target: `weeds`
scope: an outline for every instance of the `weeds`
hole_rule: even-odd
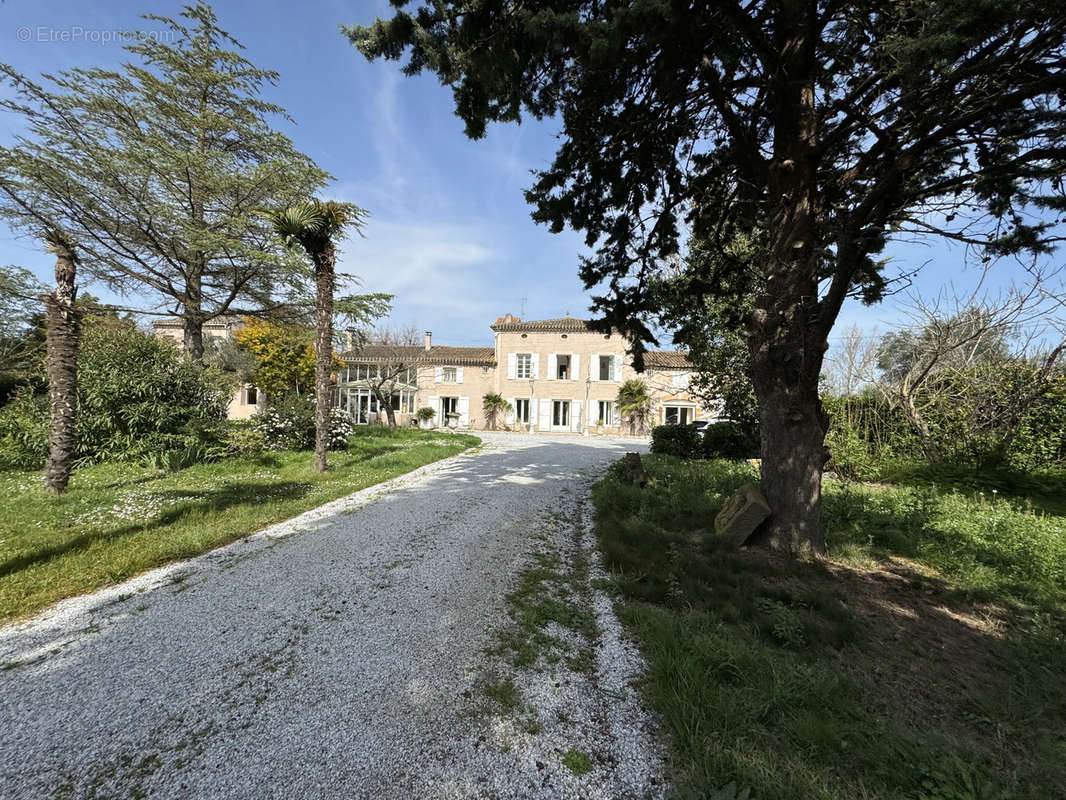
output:
[[[1062,623],[1066,600],[1066,519],[1050,512],[1049,495],[1017,494],[1010,486],[956,487],[929,480],[875,486],[827,481],[824,494],[831,560],[806,564],[724,546],[710,532],[714,515],[733,488],[755,476],[747,465],[730,462],[685,462],[665,455],[644,459],[655,486],[644,491],[626,484],[613,469],[594,490],[599,541],[611,575],[610,588],[622,598],[619,614],[638,639],[650,664],[644,690],[668,726],[682,774],[679,796],[779,800],[864,797],[921,800],[1054,797],[1066,783],[1061,734],[1066,725],[1066,631]]]

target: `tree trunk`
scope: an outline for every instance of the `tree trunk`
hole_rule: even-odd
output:
[[[328,470],[327,455],[329,431],[330,393],[330,377],[332,361],[332,326],[335,271],[335,247],[329,243],[323,250],[313,254],[316,277],[315,389],[316,425],[314,468],[318,471]]]
[[[932,465],[940,463],[943,459],[943,455],[914,401],[913,395],[906,394],[900,398],[900,407],[905,417],[918,437],[924,455],[928,463]]]
[[[396,421],[394,409],[392,407],[392,399],[393,393],[389,393],[384,403],[379,396],[379,408],[384,408],[386,415],[389,428],[396,428]]]
[[[826,549],[824,525],[821,512],[821,486],[823,469],[829,455],[824,440],[828,425],[817,391],[817,381],[802,378],[790,385],[761,364],[762,368],[753,368],[753,379],[760,409],[761,455],[761,490],[772,512],[764,529],[757,534],[753,542],[793,555],[824,555]]]
[[[204,352],[203,333],[203,323],[202,319],[196,318],[191,318],[187,316],[183,318],[183,342],[185,351],[191,359],[198,361],[202,360]]]
[[[796,0],[782,2],[774,43],[782,61],[772,79],[769,104],[774,110],[774,155],[767,167],[767,260],[762,271],[767,279],[746,327],[754,389],[758,400],[761,432],[761,490],[772,513],[754,541],[793,555],[825,554],[825,534],[821,511],[821,480],[827,453],[824,443],[828,422],[818,395],[819,378],[830,329],[844,295],[825,300],[831,305],[820,308],[818,279],[823,242],[819,240],[818,222],[823,207],[817,181],[817,120],[814,79],[816,71],[814,44],[818,39],[816,7]]]
[[[49,451],[45,471],[45,486],[48,493],[61,494],[66,490],[74,459],[76,443],[77,391],[77,360],[80,326],[80,311],[74,306],[76,269],[75,256],[68,247],[52,244],[57,257],[55,272],[57,285],[54,293],[42,297],[46,311],[46,368],[49,382],[50,412]]]
[[[183,342],[185,351],[192,360],[201,361],[204,353],[203,332],[204,318],[202,312],[202,286],[199,271],[193,270],[186,284],[184,311],[182,316],[183,326]]]

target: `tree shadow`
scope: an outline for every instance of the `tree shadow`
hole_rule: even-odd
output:
[[[1022,546],[1012,546],[1030,532],[1026,522],[1010,522],[1019,532],[1008,530],[997,536],[976,536],[952,526],[938,506],[945,496],[954,493],[954,487],[949,484],[946,488],[931,484],[919,484],[916,492],[890,494],[871,487],[842,487],[825,495],[824,502],[828,542],[831,555],[848,557],[858,552],[862,557],[888,563],[901,558],[931,563],[964,586],[946,584],[938,590],[962,601],[995,602],[1021,609],[1032,605],[1055,611],[1066,606],[1066,588],[1059,583],[1049,562],[1055,546],[1034,536]],[[923,571],[912,569],[909,580],[933,587]],[[990,525],[999,524],[992,518]]]
[[[91,531],[77,535],[63,542],[0,562],[0,578],[39,563],[45,562],[56,557],[84,550],[99,542],[121,539],[130,535],[165,528],[188,514],[217,512],[245,505],[260,505],[272,499],[298,499],[307,495],[314,487],[309,482],[285,481],[280,483],[244,482],[212,490],[175,489],[158,491],[164,498],[172,500],[161,514],[143,523],[134,523],[114,529]]]

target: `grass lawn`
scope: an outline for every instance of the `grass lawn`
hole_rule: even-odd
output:
[[[723,461],[686,463],[668,456],[649,456],[644,461],[655,483],[645,491],[626,485],[615,468],[594,490],[599,540],[620,599],[620,615],[638,639],[650,664],[645,689],[672,737],[681,797],[709,797],[733,782],[759,800],[818,798],[905,798],[909,800],[976,800],[1066,797],[1066,480],[1063,475],[963,485],[943,473],[903,470],[876,486],[827,481],[825,502],[830,558],[826,563],[795,563],[763,553],[733,550],[713,538],[713,518],[732,489],[755,476],[747,465]]]
[[[25,616],[56,601],[120,581],[167,562],[199,554],[324,503],[465,450],[480,441],[472,436],[403,429],[362,428],[351,438],[348,451],[330,453],[331,471],[315,473],[310,452],[271,452],[255,458],[231,459],[168,473],[136,465],[107,463],[76,470],[67,493],[57,498],[44,494],[39,472],[0,472],[0,494],[5,498],[0,513],[0,622]]]

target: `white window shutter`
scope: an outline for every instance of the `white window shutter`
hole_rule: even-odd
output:
[[[579,374],[580,354],[571,354],[571,380],[575,381],[579,381]]]
[[[463,367],[456,367],[456,383],[463,383]]]
[[[547,380],[555,380],[557,377],[557,359],[555,354],[549,354],[548,357]]]
[[[613,371],[612,380],[617,381],[622,381],[622,355],[615,355],[613,358]]]
[[[589,376],[594,383],[599,380],[599,354],[593,354],[590,358],[590,362],[588,368]]]
[[[611,426],[616,427],[620,425],[620,414],[618,402],[612,402],[610,409],[611,418],[608,424]]]
[[[465,396],[460,396],[458,399],[458,409],[459,416],[458,423],[459,427],[469,427],[470,422],[469,413],[469,405],[470,407],[469,397]]]
[[[531,377],[535,379],[539,378],[539,354],[535,353],[531,356]]]
[[[508,379],[516,379],[517,373],[517,353],[508,353],[507,370],[507,375]]]
[[[506,412],[505,419],[505,423],[512,426],[516,421],[516,398],[508,398],[511,408]]]
[[[551,421],[552,401],[549,399],[541,399],[539,402],[539,411],[538,430],[550,430],[551,426]]]
[[[575,432],[580,432],[582,429],[582,420],[581,416],[582,408],[582,401],[573,401],[571,409],[571,430]]]
[[[434,381],[437,383],[441,383],[443,380],[443,367],[434,367]]]
[[[440,415],[439,400],[438,396],[428,396],[425,404],[436,412],[434,417],[430,420],[429,424],[436,425],[441,423]]]

